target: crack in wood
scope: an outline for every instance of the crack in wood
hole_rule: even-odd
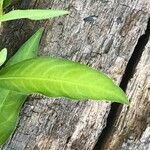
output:
[[[140,37],[136,45],[132,55],[128,63],[124,74],[121,81],[120,86],[125,92],[127,87],[127,86],[130,80],[133,76],[136,70],[136,67],[139,62],[145,47],[148,42],[150,35],[150,17],[147,24],[147,27],[144,34],[141,36]],[[94,148],[94,150],[103,150],[103,145],[110,134],[113,128],[113,125],[118,115],[121,111],[122,107],[122,105],[117,103],[112,103],[111,106],[110,112],[107,119],[107,123],[106,126],[102,132]]]

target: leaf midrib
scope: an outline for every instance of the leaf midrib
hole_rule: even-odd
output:
[[[60,83],[64,82],[69,83],[75,85],[79,85],[85,87],[87,86],[84,84],[82,84],[76,81],[74,82],[72,82],[68,80],[62,79],[63,80],[55,79],[51,79],[40,77],[33,77],[35,78],[29,77],[9,77],[5,78],[7,77],[3,78],[5,77],[0,77],[0,80],[34,80],[43,81],[56,82],[60,82]],[[98,89],[98,86],[94,86],[88,85],[88,87],[93,88],[97,87]],[[103,88],[100,89],[103,90]]]

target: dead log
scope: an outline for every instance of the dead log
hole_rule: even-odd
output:
[[[58,8],[70,10],[71,14],[68,16],[52,19],[45,22],[17,21],[7,24],[3,34],[2,41],[3,44],[10,48],[10,55],[12,55],[17,47],[19,47],[32,32],[41,26],[45,26],[46,30],[41,45],[40,55],[48,55],[62,57],[80,62],[107,73],[111,77],[119,84],[121,83],[127,66],[134,51],[139,39],[145,32],[150,14],[150,0],[144,0],[130,1],[128,0],[120,1],[92,0],[79,0],[73,1],[65,0],[59,1],[55,0],[51,1],[35,1],[33,0],[29,1],[23,0],[18,5],[19,8]],[[136,109],[140,112],[139,118],[147,117],[146,111],[149,111],[149,105],[145,102],[148,98],[149,87],[141,87],[140,89],[136,83],[140,82],[143,86],[147,85],[148,78],[146,70],[143,69],[145,65],[150,66],[146,62],[149,58],[148,48],[147,47],[142,56],[138,66],[137,72],[135,71],[133,78],[129,83],[126,83],[127,89],[127,93],[132,100],[130,106],[118,107],[120,113],[117,113],[116,121],[114,121],[112,125],[107,119],[112,105],[109,103],[98,101],[87,100],[81,101],[72,101],[65,99],[50,99],[46,97],[35,96],[31,96],[24,106],[21,113],[19,122],[15,132],[9,141],[0,150],[31,150],[35,149],[46,150],[85,150],[100,149],[116,149],[128,149],[127,144],[129,142],[124,142],[124,139],[129,139],[128,134],[127,133],[123,139],[118,138],[120,132],[126,130],[121,128],[122,124],[126,126],[129,118],[125,117],[126,113],[130,118],[129,124],[134,123],[136,115],[134,115],[139,99],[142,99],[139,106],[142,106]],[[112,126],[112,132],[108,133],[107,140],[100,135],[105,133],[104,128],[108,126]],[[86,18],[93,15],[96,16],[94,20],[90,21]],[[102,145],[95,146],[100,136]],[[138,77],[140,71],[142,75],[142,78]],[[116,125],[115,129],[115,133],[113,129],[113,125]],[[136,122],[141,125],[141,121]],[[140,134],[144,134],[143,129]],[[111,146],[106,146],[108,142]],[[125,119],[122,118],[123,115]]]

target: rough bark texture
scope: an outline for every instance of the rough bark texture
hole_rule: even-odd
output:
[[[19,5],[18,3],[19,8],[34,8],[60,8],[70,10],[71,14],[68,16],[54,19],[44,22],[18,21],[7,24],[2,41],[3,45],[7,44],[7,47],[11,49],[10,54],[11,55],[31,33],[31,31],[36,29],[43,24],[46,28],[46,31],[42,41],[40,55],[49,55],[68,58],[69,59],[77,61],[103,71],[111,77],[119,84],[121,81],[128,63],[133,53],[139,38],[145,32],[150,14],[150,0],[137,0],[133,1],[127,0],[120,0],[116,1],[112,0],[108,1],[102,0],[77,0],[73,1],[67,0],[56,0],[46,1],[42,0],[38,1],[32,0],[31,1],[23,0]],[[92,150],[97,142],[106,125],[108,115],[111,107],[111,103],[90,101],[72,101],[65,99],[51,99],[39,96],[31,96],[25,104],[20,117],[19,123],[14,134],[12,136],[8,143],[1,148],[1,150],[31,150],[35,149],[48,150]],[[131,136],[136,138],[143,134],[141,139],[149,133],[148,119],[149,115],[149,80],[150,44],[147,45],[136,70],[135,74],[128,84],[127,89],[127,93],[131,101],[130,107],[124,106],[119,109],[120,114],[117,114],[117,118],[111,131],[108,135],[108,140],[100,139],[105,143],[95,149],[126,149],[136,149],[137,145],[141,145],[141,150],[143,142],[138,141],[137,143],[132,139],[131,141]],[[99,17],[93,22],[85,22],[84,18],[91,15],[95,15]],[[150,146],[147,143],[147,148],[145,144],[145,150]],[[145,139],[145,143],[149,140]]]
[[[127,88],[127,92],[131,101],[130,107],[126,108],[125,107],[122,109],[122,113],[126,111],[126,115],[125,113],[119,115],[127,116],[124,119],[124,121],[118,118],[118,122],[120,120],[120,124],[124,124],[122,126],[127,127],[127,130],[126,135],[128,135],[122,146],[123,149],[127,149],[128,146],[133,149],[141,150],[146,150],[150,149],[150,39],[148,43],[149,44],[147,44],[140,61],[138,65],[135,73],[133,77],[130,81]]]
[[[115,121],[114,125],[107,135],[108,137],[102,147],[105,149],[116,150],[121,148],[123,150],[131,149],[140,150],[149,150],[150,148],[150,95],[150,39],[149,41],[145,48],[140,61],[136,68],[136,72],[135,72],[133,77],[128,84],[127,89],[127,93],[130,100],[130,106],[123,106],[121,110],[118,114]]]

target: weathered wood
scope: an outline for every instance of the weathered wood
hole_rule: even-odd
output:
[[[149,16],[150,0],[144,0],[130,1],[131,0],[117,1],[81,0],[72,1],[66,0],[59,1],[55,0],[51,1],[36,1],[32,0],[29,7],[50,8],[57,8],[68,9],[72,12],[69,16],[57,18],[43,23],[21,22],[21,27],[19,26],[20,22],[11,23],[10,25],[12,29],[5,31],[6,38],[3,39],[3,43],[8,44],[8,47],[15,48],[20,45],[20,44],[17,38],[21,35],[21,41],[31,34],[31,29],[36,28],[43,24],[45,25],[46,31],[42,41],[40,55],[49,55],[68,58],[91,66],[108,74],[119,84],[124,73],[127,64],[133,52],[135,46],[139,38],[145,31]],[[89,101],[72,101],[64,99],[49,99],[36,96],[31,96],[23,108],[18,126],[10,141],[1,149],[6,150],[30,150],[34,149],[49,150],[71,150],[75,149],[80,150],[92,149],[96,143],[100,134],[105,126],[110,107],[110,103]],[[99,17],[93,22],[85,22],[84,18],[91,15],[95,15]],[[26,6],[26,0],[22,0],[21,6]]]
[[[144,150],[148,150],[150,147],[150,119],[149,121],[150,113],[150,39],[143,53],[140,61],[136,69],[136,71],[133,77],[130,81],[127,87],[127,93],[131,102],[130,101],[130,106],[123,106],[121,113],[118,116],[115,121],[114,126],[111,133],[110,133],[109,137],[104,144],[104,149],[116,150],[121,148],[122,147],[123,150],[129,149]]]

